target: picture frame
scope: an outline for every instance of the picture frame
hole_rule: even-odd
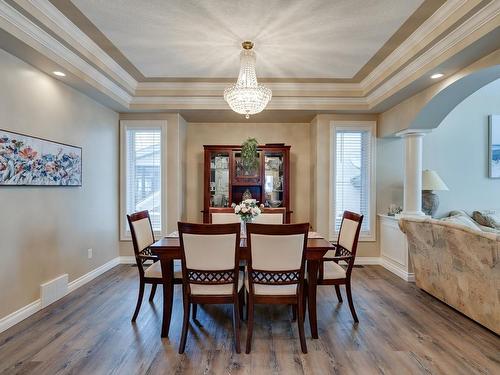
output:
[[[69,186],[78,187],[82,186],[82,148],[80,147],[8,130],[0,129],[0,186]]]
[[[489,150],[488,154],[489,164],[489,178],[500,178],[500,115],[489,115]]]

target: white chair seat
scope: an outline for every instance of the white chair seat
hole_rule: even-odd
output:
[[[342,279],[346,277],[346,272],[344,268],[338,264],[332,261],[324,261],[323,264],[324,270],[323,279],[327,280],[328,279]]]
[[[191,291],[191,295],[231,295],[233,291],[233,284],[208,285],[198,284],[192,284],[191,282],[190,287]],[[244,276],[244,272],[240,272],[238,280],[238,292],[240,291],[243,285]]]
[[[161,266],[161,262],[157,261],[148,267],[145,271],[145,277],[152,278],[162,278]],[[182,278],[182,272],[181,263],[179,260],[175,260],[174,263],[174,278]]]
[[[254,294],[257,295],[297,295],[297,284],[281,285],[272,285],[258,284],[254,283]],[[248,274],[245,274],[245,287],[247,291],[249,291],[249,287]]]

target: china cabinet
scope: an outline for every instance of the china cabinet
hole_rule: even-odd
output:
[[[290,147],[283,144],[266,144],[258,147],[256,157],[258,161],[258,166],[249,171],[241,161],[241,146],[227,145],[204,145],[204,197],[203,218],[204,223],[209,223],[209,207],[230,207],[232,203],[238,203],[248,196],[255,199],[267,207],[274,208],[281,207],[286,209],[285,222],[289,224],[291,215],[290,204]]]

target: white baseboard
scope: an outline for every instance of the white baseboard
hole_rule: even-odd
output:
[[[391,262],[381,257],[380,259],[380,263],[384,268],[398,276],[404,280],[408,282],[414,282],[415,280],[414,273],[410,273]]]
[[[72,281],[68,285],[68,293],[73,291],[84,285],[105,272],[116,266],[120,263],[120,257],[116,257],[99,267],[91,271]]]
[[[42,309],[41,299],[37,299],[37,300],[2,318],[0,318],[0,333],[4,331],[25,319],[34,314]],[[129,257],[116,257],[99,267],[68,283],[68,293],[73,291],[84,285],[100,275],[121,263],[122,263],[122,258],[129,258]],[[126,259],[124,259],[124,263],[128,263]],[[130,257],[134,259],[135,263],[135,257]]]
[[[0,333],[4,331],[25,319],[32,315],[41,310],[41,300],[39,299],[6,316],[0,319]]]
[[[135,256],[120,256],[111,260],[99,267],[72,281],[68,285],[68,293],[70,293],[119,264],[135,264]],[[0,333],[4,331],[32,315],[41,310],[41,300],[37,298],[37,300],[6,316],[0,319]],[[407,281],[414,281],[414,275],[411,273],[407,273],[396,267],[390,263],[379,257],[357,257],[355,263],[357,265],[380,265],[400,277]]]
[[[354,265],[380,265],[380,258],[378,257],[357,257],[356,256]]]

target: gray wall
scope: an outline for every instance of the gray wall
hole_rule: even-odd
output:
[[[488,179],[488,115],[493,114],[500,114],[500,80],[496,80],[477,91],[455,107],[436,129],[424,137],[423,148],[423,169],[435,169],[449,187],[449,191],[438,192],[441,203],[436,216],[446,216],[450,210],[463,209],[470,211],[477,209],[500,208],[500,179]],[[391,202],[402,204],[403,168],[403,147],[401,139],[380,139],[378,147],[378,173],[377,177],[378,185],[378,212],[383,213]]]
[[[0,318],[34,301],[39,298],[39,285],[67,272],[72,281],[118,256],[118,115],[82,94],[52,78],[0,49],[0,128],[83,147],[83,186],[70,188],[60,187],[0,187]],[[93,248],[93,259],[87,259],[87,248]]]

